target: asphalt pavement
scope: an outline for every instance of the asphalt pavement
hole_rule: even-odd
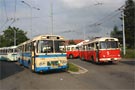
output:
[[[88,70],[86,73],[80,74],[72,74],[68,72],[61,71],[57,71],[42,73],[32,73],[28,68],[21,66],[16,62],[0,62],[0,90],[134,90],[135,88],[135,71],[134,66],[135,60],[133,59],[129,59],[131,60],[124,59],[120,62],[116,64],[102,64],[98,65],[90,62],[84,61],[79,60],[81,59],[69,59],[69,62],[71,62],[76,64]]]

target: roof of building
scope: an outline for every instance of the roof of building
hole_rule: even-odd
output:
[[[76,44],[80,43],[81,42],[85,40],[77,39],[77,40],[73,40],[75,43]],[[72,40],[67,40],[66,39],[66,44],[70,43],[68,42]]]

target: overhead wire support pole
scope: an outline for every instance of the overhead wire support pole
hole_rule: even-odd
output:
[[[24,1],[20,1],[23,3],[27,5],[30,9],[30,16],[31,20],[30,23],[31,23],[30,25],[31,29],[30,27],[31,37],[32,39],[32,6]]]
[[[54,34],[53,31],[53,1],[51,0],[51,6],[50,4],[51,8],[51,27],[52,31],[51,34],[53,35]]]
[[[3,0],[4,2],[4,8],[6,17],[6,21],[1,25],[0,30],[8,23],[6,22],[10,22],[9,21],[7,13],[6,3],[5,0]]]
[[[126,52],[126,45],[125,41],[126,43],[125,38],[125,27],[124,14],[124,9],[122,12],[122,20],[123,26],[122,24],[123,30],[123,53],[125,56]]]
[[[14,23],[16,19],[16,6],[17,0],[15,0],[15,9],[13,22]],[[16,46],[16,30],[14,30],[14,46]]]
[[[120,10],[122,14],[122,25],[123,37],[123,55],[127,54],[126,53],[126,46],[125,33],[125,18],[123,17],[125,17],[124,13],[125,5],[123,5],[117,10]]]
[[[25,4],[29,7],[30,7],[30,11],[31,23],[31,39],[32,37],[32,15],[33,17],[32,13],[32,9],[41,10],[39,8],[33,7],[29,4],[24,1],[20,1]]]

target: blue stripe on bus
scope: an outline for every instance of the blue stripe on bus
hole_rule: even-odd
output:
[[[66,57],[66,54],[53,54],[51,55],[36,55],[36,57],[44,58],[51,57]],[[23,56],[26,57],[31,57],[31,54],[29,53],[24,53]]]
[[[26,57],[31,57],[31,53],[23,53],[22,55]]]
[[[51,58],[56,57],[66,57],[66,54],[58,54],[54,55],[37,55],[36,57],[44,58],[48,58],[53,57]]]
[[[63,70],[68,68],[68,66],[66,65],[62,65],[64,66],[60,66],[56,68],[54,68],[50,66],[42,67],[35,67],[35,72],[41,72],[42,71],[43,72],[53,70],[62,70],[63,68]],[[28,61],[22,60],[18,60],[19,63],[26,67],[29,67]]]
[[[19,63],[26,67],[29,67],[29,62],[26,60],[18,60]]]
[[[42,71],[43,72],[53,70],[60,70],[64,69],[62,70],[67,69],[68,66],[66,65],[62,65],[64,66],[61,66],[57,68],[47,67],[49,66],[45,67],[37,67],[35,68],[35,72],[41,72]]]

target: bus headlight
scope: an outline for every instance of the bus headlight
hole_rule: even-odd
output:
[[[59,61],[63,64],[67,64],[67,61],[63,60]]]

